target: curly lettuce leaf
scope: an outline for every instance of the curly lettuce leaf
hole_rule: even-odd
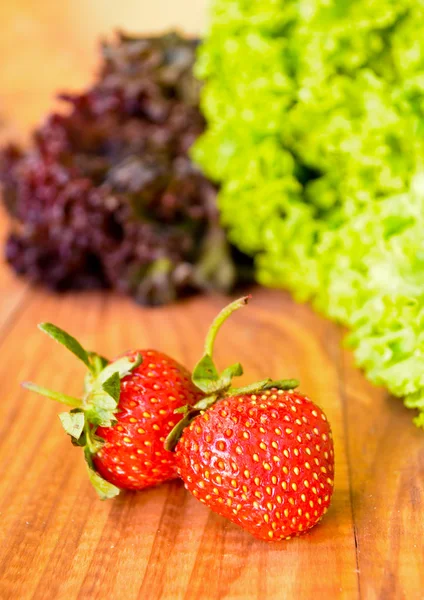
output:
[[[268,286],[289,288],[298,301],[312,300],[319,311],[350,327],[348,342],[371,381],[387,387],[394,395],[405,397],[405,405],[419,411],[416,424],[424,427],[424,158],[424,10],[424,0],[379,0],[342,2],[335,0],[214,0],[209,34],[199,51],[196,72],[205,82],[202,95],[202,105],[209,127],[193,148],[193,155],[208,175],[222,184],[219,199],[222,222],[227,227],[230,239],[242,250],[256,256],[257,280]]]

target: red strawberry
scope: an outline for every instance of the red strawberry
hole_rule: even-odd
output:
[[[203,395],[193,385],[188,371],[171,358],[155,350],[142,350],[138,352],[143,357],[143,362],[121,381],[121,390],[116,418],[118,423],[113,427],[98,427],[96,434],[105,440],[105,444],[93,458],[94,465],[100,475],[118,487],[129,489],[141,489],[167,480],[176,476],[174,456],[164,449],[165,438],[182,417],[173,411],[186,403],[193,404]],[[136,356],[134,352],[126,356]]]
[[[295,392],[274,389],[256,394],[242,394],[222,399],[185,429],[176,449],[178,471],[188,490],[211,509],[246,529],[258,538],[281,540],[305,532],[319,521],[328,509],[333,489],[333,476],[334,456],[330,427],[322,410],[304,396]]]
[[[193,373],[193,379],[210,396],[201,400],[196,406],[183,409],[185,416],[168,438],[167,447],[171,449],[176,446],[177,469],[187,488],[195,497],[214,511],[239,525],[260,539],[277,541],[300,535],[315,525],[327,511],[333,491],[334,453],[330,426],[323,411],[305,396],[293,391],[298,383],[292,380],[274,382],[267,380],[245,388],[233,389],[227,379],[218,376],[211,357],[214,338],[219,327],[231,312],[245,303],[247,298],[226,307],[214,323],[207,338],[206,353]],[[233,374],[237,374],[242,370],[231,367]]]
[[[83,446],[90,479],[102,499],[112,497],[119,493],[119,488],[138,490],[163,482],[176,476],[175,457],[164,449],[165,438],[182,417],[173,411],[184,404],[192,405],[204,395],[190,381],[190,373],[170,357],[154,350],[142,350],[129,352],[110,363],[99,355],[87,352],[74,338],[53,324],[40,324],[41,329],[70,350],[89,367],[85,383],[85,393],[82,399],[66,396],[26,382],[25,387],[73,407],[70,413],[62,413],[60,417],[66,432],[71,435],[73,444]]]

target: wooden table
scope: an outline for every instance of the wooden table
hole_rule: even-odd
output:
[[[336,485],[333,504],[322,524],[306,536],[283,543],[261,543],[208,510],[188,494],[178,481],[141,493],[127,493],[112,501],[99,502],[87,481],[82,458],[62,432],[55,404],[20,389],[19,381],[29,379],[72,394],[78,393],[83,371],[74,359],[35,329],[38,321],[51,320],[75,333],[89,347],[111,356],[127,348],[151,346],[162,350],[191,367],[201,353],[203,334],[211,318],[227,300],[222,297],[201,297],[160,309],[142,309],[127,299],[108,294],[85,293],[56,296],[16,280],[4,265],[0,267],[0,379],[2,386],[0,420],[0,600],[74,600],[135,600],[221,600],[398,599],[412,600],[424,598],[424,433],[411,425],[411,413],[383,391],[372,387],[353,366],[351,356],[341,349],[341,330],[313,313],[309,307],[294,304],[286,293],[255,288],[252,304],[233,316],[218,342],[217,359],[222,366],[237,359],[243,363],[250,378],[298,376],[303,391],[311,395],[326,410],[334,430],[336,450]],[[24,102],[26,72],[17,70],[1,100],[14,126],[32,124],[46,106],[45,98],[58,83],[39,62],[40,83],[37,109]],[[84,48],[78,71],[88,77],[88,46]],[[4,22],[12,8],[4,5],[0,10]],[[0,222],[2,238],[6,228],[4,217]],[[17,4],[22,12],[28,3],[23,0]],[[42,2],[35,12],[43,10],[49,2]],[[250,348],[260,349],[254,358]]]

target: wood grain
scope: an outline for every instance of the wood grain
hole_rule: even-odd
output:
[[[254,303],[233,316],[218,342],[217,357],[221,366],[239,358],[250,378],[299,376],[303,390],[323,406],[333,426],[336,449],[336,485],[333,505],[321,525],[302,538],[277,545],[257,541],[208,510],[189,495],[178,481],[137,494],[129,492],[111,502],[98,501],[87,480],[82,459],[63,433],[56,413],[61,408],[21,389],[18,382],[28,379],[71,393],[79,393],[83,371],[73,358],[36,330],[37,322],[51,320],[75,333],[88,346],[111,356],[129,347],[157,347],[191,367],[199,357],[206,325],[227,299],[218,296],[198,298],[160,309],[142,309],[126,299],[109,294],[71,294],[56,297],[16,279],[4,265],[0,265],[0,374],[2,389],[0,414],[0,600],[116,600],[293,600],[321,599],[420,600],[424,597],[424,530],[424,436],[411,425],[411,415],[400,403],[368,384],[352,364],[352,357],[341,349],[339,329],[313,313],[307,306],[295,305],[285,293],[254,288]],[[63,2],[19,0],[0,4],[1,27],[0,110],[5,120],[0,137],[23,137],[53,103],[52,94],[58,88],[78,88],[88,81],[96,63],[95,38],[119,25],[135,31],[163,29],[170,25],[183,25],[188,32],[200,31],[205,22],[205,0],[158,0],[154,3],[125,0],[119,3],[105,0]],[[4,237],[8,226],[3,215],[0,219],[0,238]]]
[[[11,331],[3,338],[0,349],[15,357],[13,377],[8,363],[0,367],[7,402],[0,407],[1,439],[0,462],[5,468],[0,484],[1,508],[4,539],[0,545],[0,562],[6,596],[22,598],[115,598],[125,589],[126,598],[244,598],[249,599],[279,598],[283,582],[288,597],[310,597],[315,594],[354,598],[357,592],[356,560],[341,401],[337,369],[330,356],[339,343],[336,329],[313,315],[306,307],[296,307],[284,293],[256,290],[251,307],[234,316],[218,346],[217,360],[223,365],[238,357],[244,362],[251,378],[289,374],[302,378],[302,387],[323,405],[334,427],[337,461],[336,492],[331,510],[324,522],[309,535],[289,543],[272,545],[259,542],[203,507],[176,482],[139,494],[127,494],[113,502],[98,502],[87,481],[82,459],[62,434],[55,405],[21,390],[17,381],[30,379],[77,394],[82,371],[69,355],[36,330],[36,322],[53,318],[60,326],[70,327],[88,346],[112,355],[127,347],[159,347],[191,367],[200,353],[203,340],[198,335],[225,301],[223,297],[201,298],[158,310],[141,309],[125,299],[90,294],[65,296],[59,299],[40,291],[33,291],[24,311],[19,314]],[[251,346],[261,347],[260,358],[252,360]],[[274,314],[288,315],[274,321]]]
[[[424,597],[424,572],[423,568],[424,548],[424,446],[423,431],[411,426],[411,412],[406,410],[399,399],[390,398],[385,391],[373,388],[353,366],[351,356],[345,352],[343,368],[344,392],[346,409],[352,497],[358,555],[359,578],[363,597],[368,599],[401,598],[406,600]]]

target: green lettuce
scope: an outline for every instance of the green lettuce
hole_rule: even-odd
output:
[[[350,326],[349,342],[357,361],[374,383],[386,386],[393,395],[405,397],[406,406],[420,410],[415,422],[424,427],[424,35],[424,0],[214,0],[210,30],[200,50],[195,73],[205,81],[201,105],[208,121],[208,130],[193,147],[193,156],[209,177],[221,183],[219,202],[222,219],[231,240],[242,250],[255,256],[258,281],[268,286],[289,288],[298,301],[312,300],[318,309],[333,319]]]

